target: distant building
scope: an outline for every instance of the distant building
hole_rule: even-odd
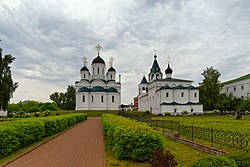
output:
[[[239,98],[250,98],[250,74],[248,74],[243,76],[242,76],[235,79],[230,80],[222,83],[223,87],[221,92],[227,94],[232,93],[234,97]]]
[[[0,109],[0,116],[7,116],[8,112],[7,114],[7,111],[4,111]]]
[[[132,103],[128,105],[121,104],[119,108],[119,110],[126,111],[134,111],[134,105]]]
[[[88,59],[84,58],[84,65],[80,71],[81,76],[81,80],[75,82],[76,94],[76,110],[118,110],[118,106],[120,106],[121,102],[121,90],[120,75],[119,78],[119,82],[116,82],[116,71],[113,66],[113,58],[110,58],[109,65],[109,70],[105,71],[106,66],[105,61],[101,58],[99,53],[101,48],[102,47],[98,44],[96,48],[98,53],[97,57],[92,61],[91,68],[92,72],[91,73],[87,66],[87,60]]]
[[[172,114],[180,114],[184,109],[190,113],[203,113],[203,105],[199,101],[199,91],[197,87],[192,86],[193,81],[181,79],[173,78],[172,77],[173,70],[170,67],[169,62],[165,71],[166,77],[164,78],[159,65],[157,61],[157,57],[155,54],[152,67],[148,76],[148,82],[144,75],[141,82],[138,86],[138,111],[149,111],[154,114],[164,114],[165,112],[169,112]]]
[[[135,97],[134,98],[134,111],[138,111],[138,96],[137,96]]]

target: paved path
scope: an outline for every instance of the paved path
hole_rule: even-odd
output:
[[[16,160],[5,166],[7,167],[105,167],[105,157],[104,144],[102,130],[101,118],[87,118],[89,119],[81,123],[75,127],[52,140],[28,153]]]

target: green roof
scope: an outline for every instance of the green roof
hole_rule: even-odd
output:
[[[152,67],[150,71],[152,72],[150,73],[156,73],[161,71],[161,70],[158,63],[156,57],[157,57],[155,54],[155,57]]]
[[[93,87],[91,91],[92,92],[106,92],[106,89],[100,86],[95,86],[97,87]]]
[[[179,79],[177,78],[164,78],[166,79],[162,79],[159,81],[164,81],[177,82],[194,82],[190,80]]]
[[[117,89],[113,87],[106,89],[100,86],[96,86],[96,87],[91,88],[93,89],[85,87],[81,87],[78,91],[79,92],[111,92],[118,93],[118,90]]]
[[[201,103],[200,102],[196,103],[190,102],[182,104],[181,103],[173,102],[170,103],[164,102],[159,105],[201,105]]]
[[[161,90],[170,89],[185,89],[192,90],[199,89],[193,86],[190,86],[186,87],[179,85],[175,87],[171,87],[167,85],[165,86],[164,86],[157,90],[157,91]]]
[[[232,83],[244,80],[249,79],[250,79],[250,74],[249,74],[242,76],[228,81],[221,83],[223,85]]]
[[[143,78],[144,79],[142,79],[140,84],[148,84],[148,82],[146,78],[145,77],[144,75]]]
[[[86,87],[82,87],[77,91],[80,92],[90,92],[90,89]]]

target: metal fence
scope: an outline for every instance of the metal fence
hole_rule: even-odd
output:
[[[121,115],[128,118],[135,119],[142,122],[147,122],[150,126],[158,128],[162,128],[163,130],[167,130],[188,138],[192,140],[197,139],[208,142],[210,142],[212,147],[216,144],[217,144],[231,148],[235,148],[239,150],[245,151],[249,151],[250,147],[249,145],[250,139],[250,133],[244,133],[236,132],[221,130],[211,127],[202,127],[190,125],[185,125],[180,123],[180,121],[162,120],[156,120],[151,118],[153,117],[143,116],[135,116],[128,114],[122,113]]]

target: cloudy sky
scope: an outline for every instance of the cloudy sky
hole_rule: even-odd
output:
[[[66,87],[80,78],[79,70],[83,66],[81,57],[86,56],[90,63],[97,56],[95,47],[98,43],[102,46],[101,57],[107,62],[112,55],[114,59],[114,67],[122,77],[122,103],[131,103],[137,94],[137,86],[143,75],[148,73],[153,61],[154,50],[157,50],[158,61],[163,73],[167,65],[167,55],[171,56],[171,66],[174,71],[173,77],[193,80],[196,87],[202,80],[201,72],[208,67],[213,66],[221,73],[220,81],[226,81],[250,73],[250,0],[244,0],[116,0],[19,0],[0,0],[0,40],[0,47],[4,49],[4,54],[11,53],[16,59],[12,66],[13,80],[19,82],[19,86],[14,95],[12,102],[28,99],[42,101],[49,101],[49,95],[55,92],[64,92]]]

